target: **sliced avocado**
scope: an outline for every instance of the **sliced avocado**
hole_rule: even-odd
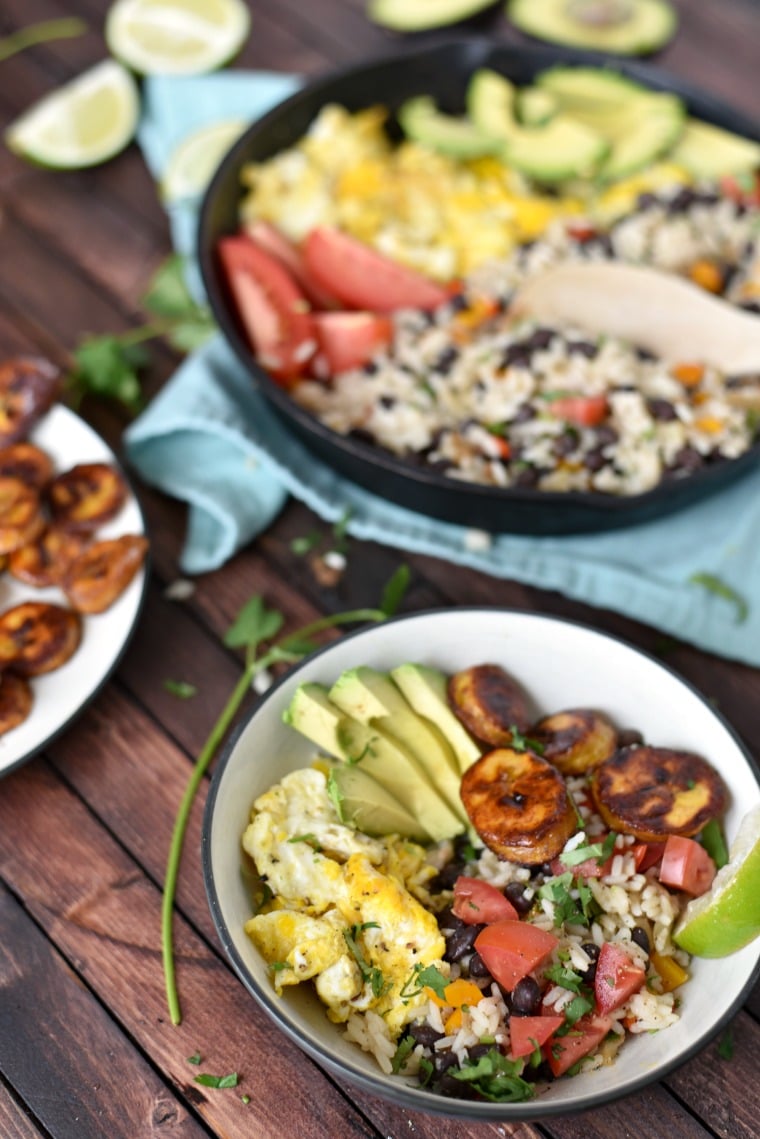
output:
[[[330,690],[329,697],[344,712],[360,722],[376,730],[409,753],[425,771],[438,792],[461,819],[467,821],[460,795],[461,776],[455,755],[443,736],[413,710],[401,692],[388,675],[363,665],[343,673]]]
[[[760,143],[745,138],[711,124],[689,117],[680,139],[669,156],[672,161],[682,166],[696,178],[714,179],[726,175],[755,171],[760,165]]]
[[[625,117],[625,122],[620,133],[613,142],[610,151],[599,172],[601,178],[607,180],[625,177],[647,166],[662,156],[669,153],[683,133],[686,115],[681,100],[674,96],[652,94],[637,100]]]
[[[370,835],[379,836],[394,834],[420,842],[429,842],[430,836],[414,815],[410,812],[385,788],[361,767],[333,761],[329,763],[328,777],[328,791],[342,821]]]
[[[586,106],[590,103],[597,105],[618,105],[649,91],[645,86],[609,67],[575,67],[558,65],[541,72],[535,79],[540,88],[553,94],[566,110],[576,105]]]
[[[494,0],[370,0],[367,10],[368,19],[382,26],[401,32],[410,32],[441,27],[468,19],[494,4]]]
[[[416,713],[437,727],[447,741],[456,757],[460,772],[464,773],[482,754],[482,750],[458,719],[449,706],[447,695],[447,683],[445,675],[437,669],[415,663],[405,663],[391,670],[392,678]]]
[[[462,159],[474,158],[493,153],[496,148],[492,140],[466,119],[448,115],[440,111],[430,96],[418,96],[406,101],[399,109],[397,115],[399,123],[407,137],[443,154]]]
[[[646,54],[660,49],[675,33],[677,26],[677,16],[672,6],[664,0],[634,0],[628,5],[616,4],[606,0],[596,0],[595,4],[587,0],[508,0],[507,17],[523,32],[542,40],[596,50],[626,55]]]
[[[346,715],[330,700],[328,690],[322,685],[312,683],[302,685],[297,689],[283,717],[285,721],[327,753],[351,765],[358,764],[413,813],[434,841],[451,837],[464,829],[461,821],[438,794],[424,773],[406,753],[378,732]]]
[[[532,128],[522,126],[515,121],[516,92],[512,83],[497,72],[487,69],[480,69],[472,76],[467,93],[468,110],[476,129],[500,143],[505,160],[519,171],[538,181],[552,183],[594,172],[608,150],[607,142],[594,131],[563,114],[556,115],[546,126]]]
[[[517,99],[517,111],[519,119],[522,125],[530,127],[544,126],[556,115],[559,106],[556,97],[549,91],[535,86],[520,89]]]

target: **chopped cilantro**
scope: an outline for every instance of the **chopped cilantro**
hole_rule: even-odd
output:
[[[392,1070],[394,1074],[398,1074],[405,1065],[407,1059],[415,1046],[415,1040],[410,1034],[401,1039],[391,1060]]]
[[[562,1010],[565,1016],[565,1024],[558,1030],[557,1035],[566,1035],[571,1027],[580,1019],[594,1008],[594,1002],[585,996],[579,995],[574,998]]]
[[[237,1086],[238,1082],[238,1074],[234,1072],[224,1076],[216,1076],[208,1074],[201,1074],[195,1077],[193,1081],[205,1086],[215,1088],[229,1088]]]
[[[735,610],[735,620],[737,624],[743,623],[749,615],[749,604],[743,596],[717,576],[709,573],[699,572],[691,575],[688,579],[689,583],[698,585],[733,605]]]
[[[556,984],[577,994],[580,993],[583,982],[583,978],[577,973],[570,969],[565,968],[561,965],[554,965],[544,971],[544,977]]]
[[[165,679],[163,683],[163,688],[178,699],[189,699],[196,695],[198,690],[196,686],[188,682],[169,679]]]
[[[313,530],[307,535],[294,538],[290,544],[291,551],[297,556],[303,556],[308,553],[318,545],[321,539],[321,533],[317,530]]]
[[[538,891],[539,896],[552,902],[555,908],[554,925],[559,927],[566,923],[585,925],[589,925],[596,906],[591,891],[582,878],[573,879],[573,874],[569,871],[550,879],[541,886]],[[577,896],[573,897],[573,891]]]
[[[423,1088],[429,1083],[434,1073],[434,1067],[431,1061],[425,1057],[421,1057],[419,1062],[420,1084]]]
[[[410,976],[404,984],[401,990],[400,995],[402,1002],[406,1003],[421,992],[426,987],[431,988],[436,995],[443,999],[448,980],[435,965],[424,966],[419,962],[414,967]]]
[[[187,1057],[188,1063],[195,1065],[200,1065],[202,1058],[199,1052],[197,1051],[191,1056]]]
[[[321,852],[322,848],[321,845],[313,833],[304,833],[304,834],[293,836],[287,840],[289,844],[304,843],[317,852]]]
[[[369,984],[375,998],[379,998],[390,986],[390,982],[386,983],[384,976],[379,968],[368,963],[358,942],[359,935],[367,928],[380,928],[377,922],[368,922],[354,925],[348,930],[344,930],[343,935],[349,950],[359,968],[363,981]]]
[[[344,796],[339,786],[336,778],[334,769],[331,769],[327,776],[326,785],[327,794],[334,806],[340,822],[346,824],[346,819],[343,804],[344,800]]]
[[[249,1105],[251,1101],[250,1096],[246,1094],[242,1094],[240,1097],[241,1102],[245,1105]]]
[[[521,1077],[523,1065],[518,1061],[511,1061],[496,1048],[492,1048],[485,1056],[480,1057],[476,1064],[466,1064],[458,1069],[449,1069],[448,1074],[471,1085],[478,1093],[488,1100],[496,1102],[521,1102],[533,1097],[535,1088]]]
[[[289,963],[285,961],[275,961],[270,963],[270,970],[275,973],[282,971],[291,967]]]
[[[514,749],[520,751],[531,751],[540,756],[544,755],[545,747],[541,742],[535,739],[528,737],[521,733],[517,726],[513,724],[509,727],[511,738],[511,744]]]
[[[610,832],[603,842],[599,842],[581,845],[565,853],[560,854],[559,861],[567,867],[574,867],[590,859],[595,859],[600,866],[609,858],[614,848],[616,837],[614,833]]]

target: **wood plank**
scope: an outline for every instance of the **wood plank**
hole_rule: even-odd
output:
[[[7,891],[0,886],[0,924],[4,930],[0,945],[0,975],[4,997],[0,1036],[0,1071],[42,1125],[52,1130],[57,1139],[93,1139],[107,1133],[111,1139],[133,1139],[136,1132],[146,1139],[153,1136],[201,1139],[205,1132],[146,1062]],[[44,1032],[37,1015],[29,1016],[30,1011],[44,1012]],[[19,1119],[18,1134],[36,1135],[37,1130],[22,1131]]]
[[[7,1139],[45,1139],[42,1133],[35,1125],[24,1109],[18,1104],[4,1084],[0,1082],[0,1133]]]
[[[42,928],[139,1045],[218,1135],[237,1134],[243,1127],[253,1139],[291,1139],[295,1132],[307,1139],[333,1139],[337,1135],[373,1139],[377,1136],[315,1065],[303,1057],[283,1035],[273,1050],[271,1023],[252,1001],[241,999],[242,990],[234,976],[180,918],[176,923],[176,944],[185,1002],[185,1018],[178,1028],[167,1023],[160,963],[158,891],[82,803],[39,761],[14,773],[5,781],[0,802],[0,866],[4,878]],[[238,1071],[240,1087],[231,1094],[193,1084],[194,1069],[186,1058],[200,1050],[205,1071],[218,1074]],[[245,1093],[251,1096],[253,1110],[248,1111],[238,1096]],[[23,814],[26,824],[21,831],[11,823]],[[55,858],[50,857],[50,835],[55,834]],[[129,823],[131,834],[136,830],[133,814]],[[319,1117],[313,1112],[313,1104],[320,1103]]]

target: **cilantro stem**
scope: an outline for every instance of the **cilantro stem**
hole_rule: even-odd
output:
[[[0,62],[5,60],[20,52],[38,44],[58,39],[74,38],[84,34],[88,30],[88,26],[84,20],[77,18],[63,18],[38,22],[17,30],[0,40]]]
[[[162,955],[167,1002],[172,1023],[179,1026],[182,1018],[176,980],[173,931],[173,915],[179,866],[188,823],[195,797],[208,767],[251,686],[254,677],[270,665],[277,662],[296,663],[307,653],[288,648],[289,643],[302,642],[312,635],[333,627],[351,623],[384,621],[389,615],[384,609],[362,608],[321,618],[282,638],[260,656],[256,656],[256,642],[247,649],[245,668],[234,688],[198,755],[175,818],[167,862],[161,912],[161,931]]]

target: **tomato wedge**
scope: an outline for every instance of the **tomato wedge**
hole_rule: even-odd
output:
[[[542,930],[528,922],[510,919],[502,919],[487,925],[476,938],[474,945],[494,979],[508,991],[512,990],[519,980],[543,964],[549,957],[558,944],[558,938],[553,934]]]
[[[304,293],[315,309],[324,310],[340,308],[340,302],[319,286],[310,273],[300,250],[291,242],[271,223],[260,220],[245,225],[245,233],[255,244],[280,262]]]
[[[564,1022],[564,1016],[549,1015],[543,1016],[518,1016],[512,1015],[509,1022],[510,1040],[509,1055],[514,1058],[531,1055],[537,1047],[542,1047]]]
[[[308,236],[303,247],[306,266],[318,284],[329,293],[335,295],[349,308],[387,313],[403,308],[434,309],[450,298],[449,290],[430,279],[388,258],[351,236],[331,227],[317,227]]]
[[[650,843],[642,842],[633,845],[632,850],[635,862],[636,870],[642,873],[651,867],[656,865],[662,858],[664,851],[665,843],[661,842],[654,842]]]
[[[503,919],[518,920],[518,912],[500,890],[485,881],[461,875],[454,885],[454,901],[452,909],[454,915],[467,924],[487,924]]]
[[[275,378],[285,383],[304,373],[317,345],[308,300],[281,264],[243,234],[221,238],[216,249],[240,318],[259,362]]]
[[[601,948],[597,963],[594,985],[596,1008],[599,1013],[609,1013],[620,1007],[630,996],[641,988],[646,978],[646,971],[634,963],[628,955],[620,946],[605,941]]]
[[[709,889],[716,874],[716,866],[714,861],[701,845],[693,839],[670,834],[666,842],[659,873],[659,881],[694,896],[702,895]]]
[[[608,403],[605,395],[597,396],[562,396],[552,400],[549,404],[549,410],[554,417],[562,419],[579,426],[598,426],[605,418],[608,411]]]
[[[393,325],[389,317],[367,312],[331,312],[314,314],[314,323],[320,351],[325,363],[327,372],[331,375],[362,366],[369,361],[376,352],[390,341],[393,333]]]
[[[544,1056],[554,1076],[558,1077],[562,1075],[576,1062],[596,1049],[611,1029],[613,1022],[612,1017],[589,1014],[575,1022],[570,1033],[564,1036],[555,1036],[548,1041],[544,1048]]]

